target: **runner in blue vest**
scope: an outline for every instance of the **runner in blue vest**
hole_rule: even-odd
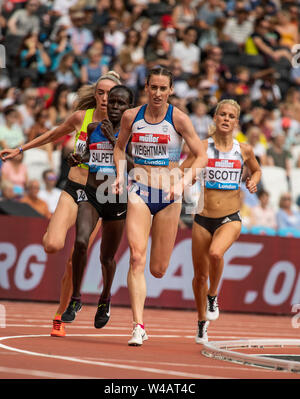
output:
[[[127,209],[127,195],[123,199],[118,195],[112,194],[112,183],[115,178],[116,169],[114,164],[113,155],[114,141],[118,138],[120,123],[123,112],[133,106],[133,93],[126,86],[118,85],[111,89],[108,96],[107,111],[109,119],[105,119],[100,123],[90,123],[87,129],[86,150],[84,154],[75,153],[69,158],[70,166],[75,166],[83,162],[87,164],[89,169],[85,192],[88,200],[79,204],[76,225],[76,234],[75,245],[72,259],[73,271],[73,293],[68,307],[61,317],[63,322],[70,323],[75,319],[76,314],[82,307],[80,290],[84,269],[86,265],[88,245],[91,235],[99,219],[102,218],[102,236],[100,252],[100,260],[102,268],[103,284],[103,290],[100,296],[94,323],[95,328],[102,328],[108,322],[110,315],[110,292],[116,268],[115,255],[120,243],[123,233]]]

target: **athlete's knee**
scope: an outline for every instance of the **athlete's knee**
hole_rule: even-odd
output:
[[[154,270],[150,270],[151,274],[156,278],[161,278],[165,275],[165,271]]]
[[[75,241],[75,245],[74,250],[76,253],[77,254],[82,254],[87,252],[88,248],[88,240],[87,240],[83,237],[77,237]]]
[[[51,237],[46,233],[43,238],[43,244],[45,252],[51,254],[51,253],[55,253],[62,249],[64,247],[64,243],[52,237]]]
[[[109,268],[115,266],[115,262],[116,264],[114,257],[110,255],[104,255],[100,254],[100,261],[101,265],[107,268]]]
[[[168,264],[167,266],[161,265],[157,265],[155,266],[150,266],[150,273],[156,278],[161,278],[165,275]]]
[[[143,272],[144,270],[146,259],[146,254],[145,254],[141,251],[137,249],[131,249],[130,262],[131,270],[134,272]]]
[[[213,249],[215,248],[209,250],[209,254],[210,260],[214,261],[215,262],[219,262],[221,261],[223,257],[223,253],[217,249]]]
[[[202,286],[206,284],[207,284],[208,278],[208,273],[199,272],[195,272],[194,277],[193,279],[197,286]]]

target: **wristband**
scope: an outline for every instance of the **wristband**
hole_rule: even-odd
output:
[[[19,154],[23,153],[23,150],[21,146],[19,148],[18,146],[19,152]]]

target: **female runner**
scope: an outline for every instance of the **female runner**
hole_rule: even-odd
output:
[[[261,171],[252,149],[248,144],[240,143],[233,138],[233,132],[239,122],[240,108],[238,103],[230,99],[225,99],[218,103],[215,112],[214,119],[215,127],[209,138],[203,141],[208,157],[208,162],[204,175],[204,206],[202,211],[195,215],[192,233],[192,253],[194,269],[193,288],[198,314],[198,331],[196,337],[196,343],[202,344],[208,340],[207,329],[210,320],[216,320],[219,316],[219,310],[217,298],[218,287],[222,275],[224,263],[224,254],[238,238],[241,230],[241,218],[239,213],[240,205],[240,185],[244,164],[249,168],[251,176],[246,182],[246,186],[250,193],[256,193],[257,185],[261,177]],[[192,155],[180,166],[184,168],[189,167],[193,159]],[[209,278],[209,289],[207,282]]]
[[[107,102],[108,94],[111,88],[120,83],[119,76],[114,71],[110,71],[105,75],[101,76],[94,85],[84,86],[79,90],[77,104],[73,113],[60,125],[18,148],[14,149],[4,149],[0,152],[0,156],[3,161],[13,158],[24,151],[44,145],[50,142],[54,142],[62,136],[76,132],[75,145],[74,152],[81,152],[85,150],[85,146],[88,124],[92,122],[99,122],[107,117]],[[44,248],[47,253],[54,253],[62,249],[64,246],[67,233],[70,227],[74,225],[77,217],[78,207],[78,203],[86,199],[84,188],[86,183],[88,172],[88,166],[81,164],[70,169],[67,182],[61,195],[55,211],[51,218],[46,232],[43,238],[43,242]],[[53,323],[52,336],[65,336],[65,331],[63,323],[61,321],[61,316],[68,304],[72,291],[72,251],[69,257],[61,283],[61,288],[60,303],[54,318]],[[95,237],[100,226],[100,224],[96,228],[91,238],[90,245]]]
[[[86,149],[84,154],[73,154],[69,162],[70,166],[75,166],[83,162],[88,162],[89,170],[85,192],[88,200],[78,205],[78,214],[76,224],[76,237],[72,261],[73,268],[73,292],[69,306],[62,316],[62,322],[72,322],[75,318],[77,312],[81,307],[81,296],[80,291],[82,278],[87,259],[88,244],[92,233],[99,219],[102,218],[102,236],[100,254],[100,261],[102,266],[103,290],[100,296],[94,322],[95,328],[102,328],[108,322],[110,315],[110,292],[116,268],[115,255],[120,243],[123,234],[127,209],[127,198],[122,199],[112,193],[111,187],[112,179],[115,175],[115,166],[113,160],[113,150],[116,138],[119,133],[120,122],[123,112],[133,106],[134,97],[132,91],[123,85],[116,85],[109,92],[107,108],[108,118],[99,123],[89,123],[87,131]]]
[[[184,188],[184,180],[179,171],[178,165],[183,139],[185,140],[191,151],[195,156],[190,172],[187,176],[186,182],[191,181],[206,164],[207,158],[203,145],[198,137],[188,116],[168,103],[168,98],[173,89],[172,75],[167,69],[159,67],[149,71],[145,87],[149,99],[148,104],[125,111],[121,121],[121,129],[114,150],[114,158],[117,171],[117,176],[112,189],[117,193],[122,193],[125,177],[125,151],[127,142],[131,136],[132,155],[135,167],[130,175],[133,179],[133,183],[129,189],[126,228],[130,251],[130,265],[128,275],[128,287],[130,296],[133,318],[133,333],[128,345],[139,346],[148,338],[144,328],[143,319],[143,312],[146,295],[146,284],[144,274],[146,259],[147,245],[151,227],[151,215],[153,215],[152,226],[152,238],[150,268],[152,275],[157,278],[162,278],[167,269],[177,233],[179,219],[181,208],[181,201],[176,198],[181,196]]]

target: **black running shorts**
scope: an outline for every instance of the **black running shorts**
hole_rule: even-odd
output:
[[[102,198],[97,197],[97,189],[89,185],[85,185],[85,191],[88,201],[97,211],[100,217],[104,220],[110,221],[113,220],[121,220],[126,218],[127,210],[127,203],[120,203],[108,202],[106,197]],[[116,197],[116,201],[118,201],[118,197]]]
[[[230,222],[237,221],[242,222],[239,211],[235,213],[219,218],[211,218],[203,216],[202,216],[198,214],[195,215],[194,221],[201,226],[211,233],[212,236],[216,230],[223,225]]]
[[[87,197],[85,193],[85,186],[81,184],[75,182],[68,179],[67,180],[66,184],[63,190],[69,194],[73,198],[77,205],[79,202],[86,201],[87,201]]]

